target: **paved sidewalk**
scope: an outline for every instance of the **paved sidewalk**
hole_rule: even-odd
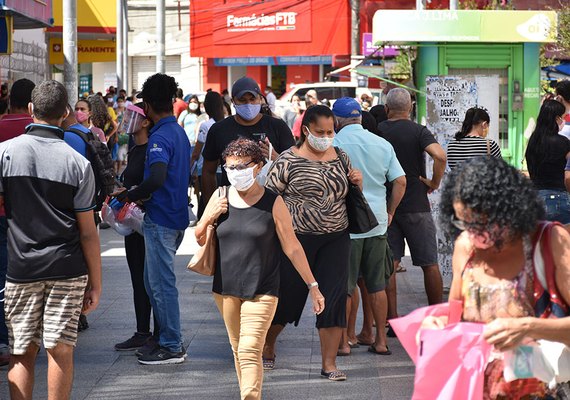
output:
[[[90,328],[80,334],[77,350],[73,399],[144,399],[148,400],[163,399],[240,399],[231,351],[224,326],[211,296],[211,279],[186,271],[185,266],[196,247],[191,230],[188,230],[176,260],[183,332],[188,350],[188,358],[184,364],[169,366],[143,366],[138,364],[133,354],[113,351],[113,344],[128,338],[134,332],[135,326],[131,284],[122,244],[122,238],[109,229],[101,231],[103,262],[104,290],[99,308],[88,317]],[[330,382],[320,378],[320,350],[318,336],[310,310],[306,307],[304,316],[298,328],[289,326],[280,337],[277,350],[276,369],[265,374],[263,391],[264,399],[380,399],[399,400],[410,399],[413,391],[413,364],[396,339],[388,339],[393,356],[381,356],[368,353],[366,347],[354,349],[352,356],[338,358],[338,367],[347,373],[349,379],[344,382]],[[408,268],[407,272],[398,274],[399,312],[404,314],[427,303],[423,290],[423,278],[420,268],[411,267],[408,258],[403,261]],[[45,399],[47,395],[45,351],[41,350],[38,359],[34,399]],[[0,400],[8,399],[6,366],[0,370]]]

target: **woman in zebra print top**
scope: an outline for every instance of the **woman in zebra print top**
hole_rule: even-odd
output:
[[[336,357],[342,330],[346,325],[347,284],[350,250],[350,239],[347,231],[348,221],[345,201],[349,187],[349,182],[362,186],[362,176],[360,171],[352,169],[348,155],[340,150],[340,156],[349,169],[348,175],[332,144],[334,137],[334,116],[327,106],[318,105],[308,109],[303,116],[301,137],[298,145],[282,153],[272,166],[267,179],[267,187],[282,196],[291,214],[296,235],[303,246],[313,273],[325,298],[326,306],[324,312],[316,316],[316,325],[319,330],[322,353],[322,376],[332,380],[345,380],[347,376],[336,368]],[[298,323],[306,301],[308,289],[287,259],[283,257],[281,265],[280,298],[275,316],[268,334],[263,354],[265,369],[273,369],[275,361],[275,346],[277,337],[287,323]]]

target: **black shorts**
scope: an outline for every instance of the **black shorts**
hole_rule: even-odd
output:
[[[313,274],[325,299],[325,310],[316,317],[316,328],[346,327],[346,307],[350,250],[350,241],[349,234],[344,231],[336,233],[313,235],[297,234],[298,239],[303,247]],[[293,323],[297,326],[301,317],[308,295],[308,288],[287,257],[283,255],[280,272],[280,286],[278,306],[272,324],[281,325]]]
[[[421,212],[419,213],[413,213],[395,214],[391,224],[388,228],[388,243],[393,253],[394,261],[400,261],[404,254],[405,247],[404,240],[405,239],[410,249],[411,256],[413,265],[423,267],[438,264],[438,260],[435,223],[430,212]]]

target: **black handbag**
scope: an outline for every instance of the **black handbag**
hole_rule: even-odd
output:
[[[346,197],[346,205],[349,225],[348,228],[349,233],[358,234],[368,232],[379,225],[379,224],[364,195],[358,186],[349,182],[349,191]],[[348,168],[342,156],[338,147],[334,148],[345,170],[349,172]]]

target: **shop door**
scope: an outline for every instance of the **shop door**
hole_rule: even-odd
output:
[[[499,146],[502,148],[509,148],[509,99],[508,68],[491,68],[487,69],[475,68],[448,68],[448,75],[453,76],[478,75],[486,76],[495,75],[499,75],[499,121],[491,121],[492,124],[498,124],[499,138]]]
[[[286,89],[286,66],[271,66],[271,86],[277,98],[281,97],[285,93]]]

